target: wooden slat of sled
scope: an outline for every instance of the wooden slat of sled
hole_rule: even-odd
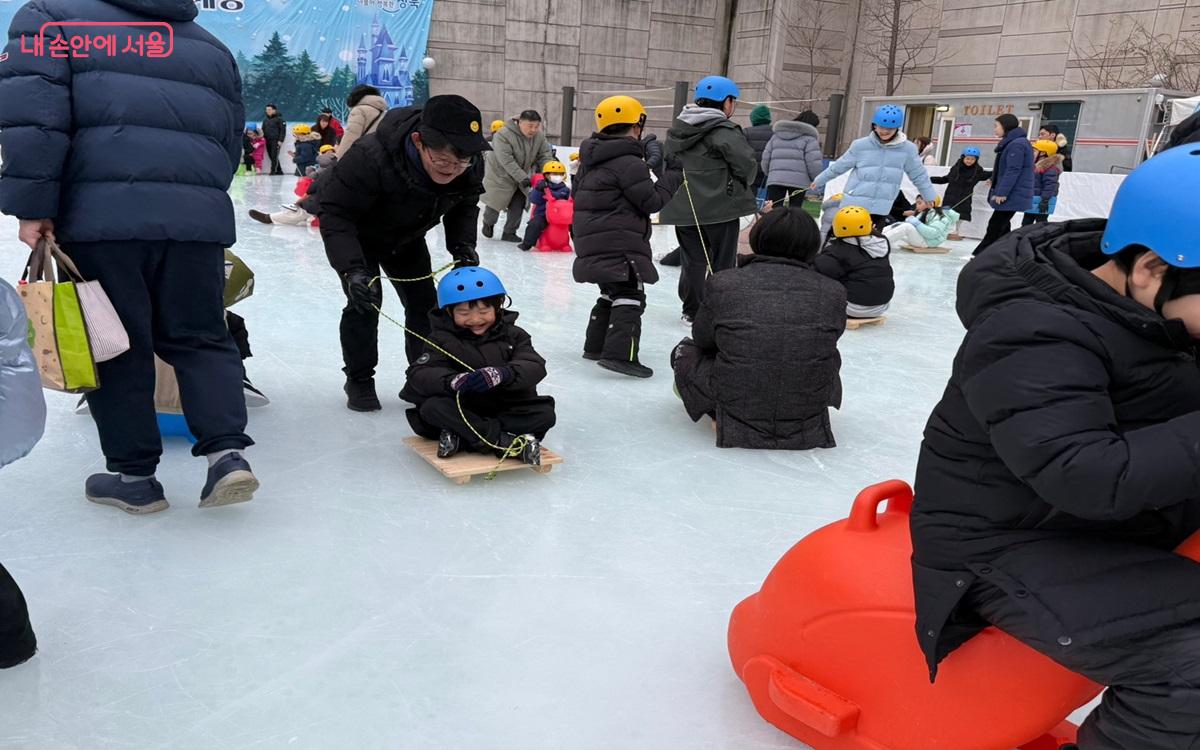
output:
[[[854,330],[866,326],[881,325],[887,320],[885,316],[868,318],[848,318],[846,326],[848,330]]]
[[[488,474],[494,470],[500,472],[529,469],[542,474],[550,473],[554,465],[563,464],[564,458],[543,446],[541,450],[541,466],[530,466],[516,458],[508,458],[497,466],[498,460],[496,456],[464,452],[448,459],[441,459],[437,457],[438,442],[415,436],[402,440],[408,445],[421,457],[445,476],[458,484],[466,484],[474,477]]]

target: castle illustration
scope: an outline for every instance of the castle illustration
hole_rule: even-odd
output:
[[[357,53],[357,82],[374,86],[380,90],[389,107],[406,106],[413,102],[413,88],[409,70],[409,58],[406,50],[401,49],[397,55],[397,47],[392,40],[386,27],[381,25],[377,14],[372,23],[370,36],[371,42],[369,46],[365,34],[361,38]]]

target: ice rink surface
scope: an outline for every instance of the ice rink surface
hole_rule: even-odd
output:
[[[583,332],[596,289],[571,281],[572,254],[521,253],[511,244],[480,239],[482,263],[500,274],[551,373],[540,390],[557,398],[559,423],[545,442],[567,460],[547,476],[521,471],[456,487],[400,442],[411,434],[397,396],[404,379],[403,332],[383,321],[378,386],[385,410],[366,416],[345,409],[337,326],[343,298],[315,229],[259,225],[246,217],[246,208],[274,209],[291,199],[295,178],[239,177],[233,186],[240,236],[235,249],[256,273],[256,294],[235,309],[247,319],[254,356],[247,364],[251,378],[274,402],[251,414],[249,459],[264,486],[250,504],[202,511],[196,508],[206,467],[179,438],[168,441],[159,473],[173,508],[144,518],[85,502],[83,479],[104,468],[92,420],[72,413],[76,397],[50,393],[47,435],[32,455],[0,474],[0,558],[26,591],[40,643],[40,655],[22,668],[0,672],[0,748],[409,748],[429,750],[800,748],[759,718],[730,666],[724,640],[729,613],[792,544],[815,528],[845,516],[856,491],[883,478],[912,478],[924,422],[945,384],[962,331],[954,312],[954,284],[971,245],[952,242],[950,255],[893,255],[898,291],[885,325],[846,333],[842,340],[844,408],[832,416],[837,449],[789,453],[716,448],[708,422],[692,423],[671,391],[668,352],[684,334],[673,268],[649,292],[641,356],[657,373],[649,381],[622,377],[581,358]],[[15,283],[26,256],[11,217],[0,218],[0,275]],[[653,238],[656,256],[675,246],[672,228],[658,227]],[[435,268],[447,261],[439,229],[430,235]],[[384,311],[402,310],[390,290]]]

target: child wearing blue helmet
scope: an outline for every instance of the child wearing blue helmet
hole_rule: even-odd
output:
[[[959,221],[968,222],[972,220],[972,206],[974,190],[978,184],[991,178],[991,172],[983,168],[979,163],[981,153],[979,148],[969,145],[963,151],[959,159],[946,175],[931,177],[932,184],[947,184],[942,205],[958,213]],[[956,232],[949,238],[958,239],[959,237]]]
[[[486,268],[464,267],[447,274],[438,284],[438,308],[429,314],[431,331],[424,351],[409,368],[401,398],[416,405],[406,413],[415,434],[439,441],[438,457],[449,458],[462,449],[505,456],[514,445],[515,455],[530,465],[540,465],[540,442],[556,422],[553,397],[537,395],[536,385],[546,377],[545,361],[533,348],[529,334],[515,324],[519,313],[504,308],[507,292],[498,277]]]
[[[1110,218],[1043,224],[1004,236],[965,266],[958,280],[957,313],[968,331],[954,360],[947,388],[927,423],[916,472],[916,498],[911,518],[917,638],[935,675],[938,662],[991,624],[1074,672],[1110,689],[1080,728],[1079,750],[1164,750],[1197,746],[1200,719],[1200,565],[1172,550],[1200,528],[1200,370],[1196,363],[1196,338],[1200,336],[1200,247],[1193,232],[1200,220],[1200,149],[1185,145],[1154,157],[1127,176],[1114,199]]]
[[[811,187],[813,191],[822,191],[826,183],[844,173],[852,172],[843,192],[845,204],[865,207],[873,217],[878,229],[890,223],[887,217],[901,188],[903,176],[907,175],[927,202],[934,203],[937,195],[916,147],[901,129],[904,122],[904,110],[897,105],[885,104],[877,108],[872,119],[871,133],[854,141],[846,152],[817,176]]]
[[[735,82],[723,76],[708,76],[697,82],[694,100],[680,111],[667,135],[666,153],[671,162],[678,160],[686,182],[659,214],[659,224],[674,225],[681,252],[681,271],[678,289],[682,304],[682,321],[689,326],[702,303],[707,276],[736,267],[739,218],[754,214],[758,207],[754,185],[759,169],[759,160],[741,128],[731,120],[741,93]]]

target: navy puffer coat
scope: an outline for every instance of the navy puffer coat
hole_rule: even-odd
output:
[[[992,186],[988,198],[990,206],[996,210],[1019,212],[1028,211],[1031,207],[1034,188],[1033,168],[1034,164],[1034,153],[1024,128],[1017,127],[1006,133],[994,150],[997,155],[992,175]],[[1005,202],[1001,204],[996,203],[996,197],[1005,197]]]
[[[60,241],[167,240],[231,244],[236,240],[232,205],[227,190],[241,157],[241,135],[245,121],[238,70],[228,48],[193,21],[199,11],[191,0],[34,0],[17,11],[9,31],[6,61],[0,63],[0,145],[4,160],[0,172],[0,212],[24,219],[53,218]],[[110,56],[92,48],[88,57],[58,58],[21,52],[22,34],[28,50],[43,24],[61,21],[122,22],[166,21],[173,28],[173,48],[167,57],[151,58],[120,50],[154,30],[144,27],[65,27],[64,38],[115,34],[118,53]]]

